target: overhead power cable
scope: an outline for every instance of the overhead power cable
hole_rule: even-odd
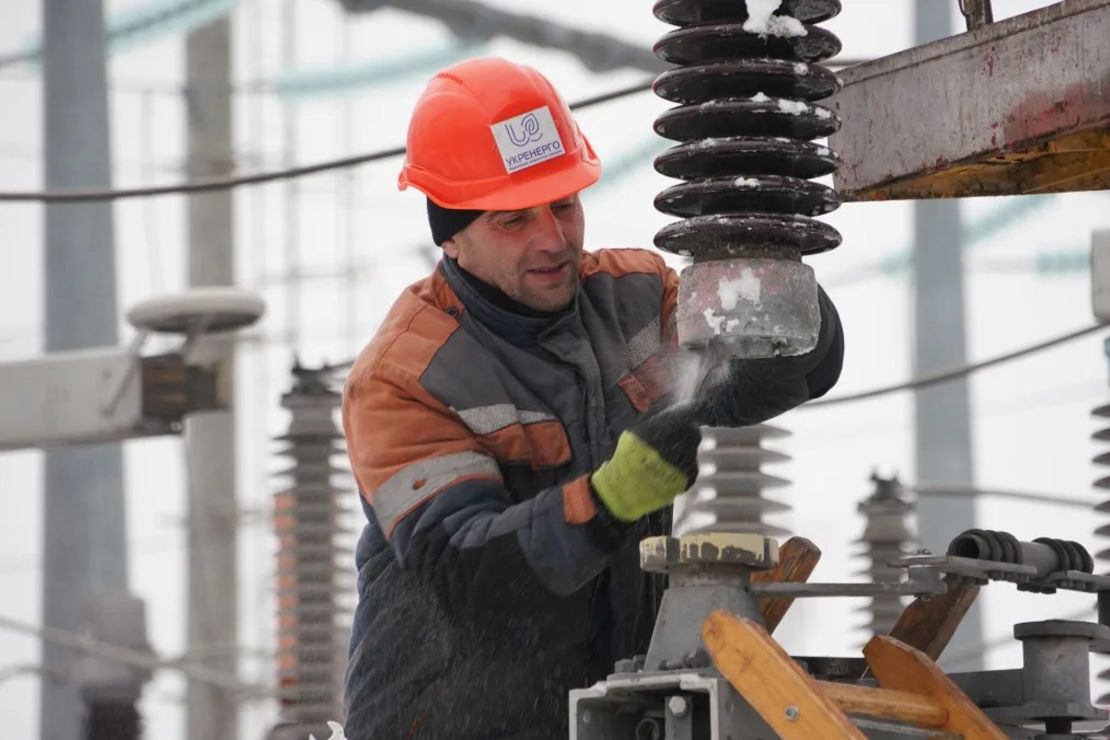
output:
[[[980,362],[925,375],[902,383],[880,387],[875,389],[807,403],[801,409],[817,408],[869,399],[903,391],[914,390],[939,384],[968,376],[978,371],[1024,357],[1091,334],[1106,328],[1105,324],[1097,324],[1058,336],[1048,340]]]
[[[104,32],[108,47],[116,49],[161,37],[170,34],[183,34],[226,16],[233,11],[238,0],[153,0],[141,6],[131,8],[111,18],[106,18]],[[36,38],[22,51],[0,55],[0,69],[19,64],[38,64],[42,57],[42,39]]]
[[[852,402],[873,398],[897,392],[917,389],[939,384],[967,376],[981,370],[1021,358],[1088,335],[1108,327],[1104,324],[1097,324],[1092,326],[1070,332],[1039,343],[976,363],[925,375],[902,383],[837,397],[810,402],[798,408],[808,409]],[[357,360],[353,358],[347,361],[325,365],[327,371],[340,371],[350,369]]]
[[[374,11],[385,5],[407,12],[436,19],[461,39],[489,40],[496,37],[505,37],[536,47],[555,49],[574,55],[591,71],[602,72],[627,67],[655,73],[663,71],[668,66],[654,55],[649,46],[628,41],[613,35],[570,26],[548,17],[511,12],[474,0],[340,0],[340,4],[350,13]]]
[[[1039,503],[1084,509],[1089,511],[1094,503],[1090,500],[1081,498],[1040,493],[975,488],[961,485],[920,484],[915,486],[905,485],[904,489],[915,493],[920,497],[949,497],[956,498],[979,497],[1001,498],[1013,501]]]
[[[351,156],[317,163],[246,175],[202,179],[169,185],[119,189],[69,189],[53,191],[36,191],[22,192],[0,191],[0,201],[57,203],[114,200],[137,197],[148,197],[171,194],[182,194],[215,191],[301,177],[327,171],[347,168],[404,155],[405,147],[401,146],[360,155]],[[571,109],[582,109],[646,91],[651,89],[652,81],[648,80],[581,100],[570,105]]]
[[[356,155],[305,165],[244,175],[201,179],[167,185],[116,189],[67,189],[51,191],[0,191],[0,202],[34,202],[57,203],[116,200],[140,197],[151,197],[172,194],[186,194],[215,191],[303,177],[328,171],[348,168],[403,155],[406,147],[400,146],[360,155]],[[654,79],[649,79],[570,103],[571,110],[580,110],[651,90]]]
[[[276,694],[271,687],[247,684],[232,676],[187,663],[164,660],[145,652],[128,647],[100,641],[88,636],[53,627],[36,625],[0,615],[0,628],[37,637],[43,640],[115,662],[139,668],[152,670],[166,668],[176,670],[193,680],[231,691],[252,696],[270,696]]]

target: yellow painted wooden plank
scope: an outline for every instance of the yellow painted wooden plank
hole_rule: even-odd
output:
[[[889,636],[875,636],[868,642],[863,651],[871,670],[882,688],[926,695],[946,709],[948,714],[947,721],[939,728],[977,740],[1004,740],[1006,736],[947,676],[932,660],[921,652]]]
[[[785,652],[762,626],[750,620],[738,618],[720,610],[715,610],[702,627],[703,640],[717,667],[735,689],[760,715],[774,731],[784,738],[846,738],[850,740],[864,740],[865,736],[832,701],[818,691],[815,683]]]

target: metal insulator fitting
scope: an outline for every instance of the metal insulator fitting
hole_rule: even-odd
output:
[[[1063,620],[1036,621],[1014,625],[1014,637],[1023,643],[1022,695],[1026,706],[1044,707],[1044,717],[1055,716],[1066,720],[1105,719],[1105,713],[1090,704],[1089,652],[1092,642],[1106,640],[1110,634],[1110,628],[1100,624]]]
[[[716,342],[728,356],[761,357],[803,354],[815,347],[820,323],[815,274],[800,258],[839,246],[840,233],[813,217],[833,211],[841,202],[834,190],[808,179],[833,173],[841,161],[829,148],[811,141],[837,132],[840,122],[831,109],[814,103],[835,94],[842,84],[834,73],[816,63],[834,56],[842,48],[836,36],[815,25],[840,13],[840,0],[783,0],[777,3],[732,0],[658,0],[653,11],[661,21],[680,27],[660,39],[653,49],[658,57],[677,66],[660,75],[653,86],[657,95],[678,105],[656,118],[655,132],[680,144],[656,158],[658,172],[684,181],[661,192],[654,202],[658,210],[684,219],[660,229],[654,241],[660,249],[692,258],[693,264],[682,271],[682,290],[676,315],[680,342],[695,349]]]
[[[640,544],[640,555],[641,567],[644,571],[670,574],[673,580],[677,573],[687,569],[699,569],[710,567],[749,569],[771,569],[778,563],[778,542],[772,539],[750,534],[716,533],[684,535],[680,537],[661,536],[645,538]]]

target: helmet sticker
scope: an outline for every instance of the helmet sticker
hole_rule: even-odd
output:
[[[511,174],[564,154],[566,150],[560,137],[548,107],[543,106],[521,115],[495,123],[491,127],[506,172]]]

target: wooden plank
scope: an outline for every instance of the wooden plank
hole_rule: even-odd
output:
[[[717,667],[734,688],[761,716],[778,735],[787,738],[848,738],[854,740],[864,740],[865,736],[832,701],[819,692],[814,681],[793,661],[762,626],[751,620],[741,619],[716,609],[702,626],[702,638]]]
[[[751,579],[754,583],[777,582],[806,582],[814,570],[821,556],[821,550],[811,541],[802,537],[792,537],[779,547],[779,563],[774,569],[753,573]],[[767,631],[772,634],[786,614],[793,602],[793,598],[764,597],[760,599],[759,606]]]
[[[927,695],[947,711],[947,721],[938,728],[978,740],[1004,740],[1006,736],[947,676],[931,659],[921,652],[888,636],[875,636],[868,642],[863,651],[871,670],[882,688]]]
[[[834,701],[843,712],[910,723],[927,728],[940,728],[948,721],[948,711],[934,700],[921,695],[897,690],[876,688],[852,684],[818,681],[817,686],[824,696]]]
[[[954,633],[978,595],[979,586],[949,578],[945,580],[949,589],[946,593],[927,597],[918,597],[904,609],[888,635],[893,638],[923,653],[932,660],[937,660],[950,641]]]

